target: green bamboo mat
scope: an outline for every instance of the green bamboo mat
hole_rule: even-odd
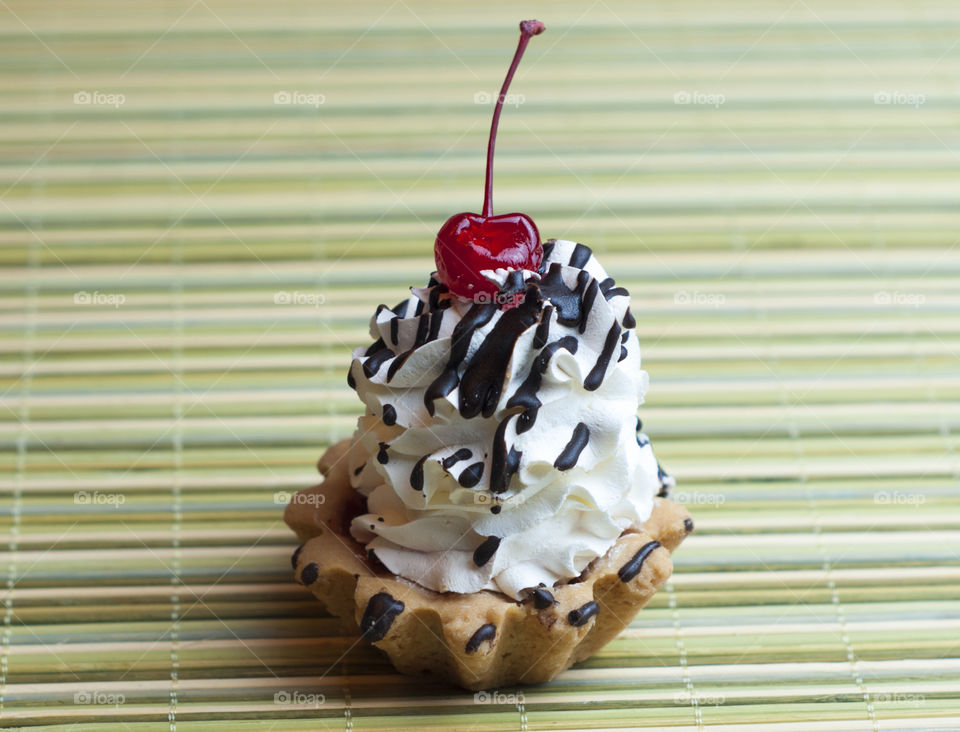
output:
[[[943,3],[753,2],[639,4],[617,1],[466,5],[427,0],[364,3],[198,0],[149,4],[0,0],[0,499],[5,571],[0,679],[0,718],[5,729],[170,731],[463,729],[468,730],[622,729],[827,730],[960,729],[960,211],[960,8]],[[497,89],[515,44],[515,22],[531,15],[548,23],[518,73],[498,142],[496,208],[529,212],[545,236],[582,240],[631,292],[652,387],[642,417],[698,528],[677,554],[674,579],[618,640],[553,683],[481,697],[398,676],[381,654],[346,637],[292,579],[288,558],[295,542],[280,520],[287,493],[316,480],[312,465],[327,444],[350,433],[360,405],[344,381],[350,350],[363,342],[372,307],[397,300],[430,272],[433,236],[446,215],[479,208],[488,105],[474,103]]]

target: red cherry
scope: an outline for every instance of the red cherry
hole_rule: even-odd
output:
[[[435,258],[440,280],[453,293],[462,297],[475,299],[482,293],[491,296],[497,293],[498,287],[480,274],[481,270],[494,270],[500,268],[537,270],[542,260],[543,251],[538,230],[532,220],[524,214],[516,213],[492,216],[492,176],[495,141],[504,99],[514,74],[531,37],[542,33],[545,28],[541,21],[531,20],[520,22],[520,40],[496,102],[488,141],[483,214],[459,213],[449,218],[438,233],[435,245]]]
[[[435,249],[435,257],[441,281],[454,293],[463,297],[474,298],[480,293],[494,295],[498,287],[481,275],[481,271],[502,268],[538,270],[543,254],[539,233],[533,221],[521,212],[488,217],[473,213],[460,213],[449,218],[438,234]]]

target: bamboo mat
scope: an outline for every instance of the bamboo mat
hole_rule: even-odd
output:
[[[621,729],[828,730],[960,729],[960,259],[957,200],[960,193],[960,8],[942,3],[635,3],[452,4],[423,0],[351,4],[204,0],[149,4],[0,0],[0,458],[5,581],[0,659],[0,713],[5,730],[463,730]],[[674,580],[615,642],[553,683],[480,697],[397,675],[379,652],[345,637],[290,575],[291,535],[280,519],[288,493],[316,481],[313,464],[326,445],[349,434],[361,406],[344,381],[350,350],[363,342],[371,309],[426,281],[436,229],[450,213],[478,209],[489,106],[515,45],[515,22],[531,14],[547,22],[519,71],[498,144],[496,208],[531,213],[545,236],[582,240],[631,293],[652,388],[641,416],[698,527],[677,554]]]

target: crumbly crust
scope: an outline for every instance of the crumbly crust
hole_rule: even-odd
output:
[[[349,522],[359,509],[359,497],[350,486],[346,457],[349,439],[331,446],[317,465],[325,480],[319,485],[299,492],[286,509],[285,520],[302,543],[291,558],[296,579],[311,591],[329,611],[389,655],[396,669],[408,675],[427,675],[474,690],[548,681],[576,662],[588,658],[619,634],[667,581],[673,569],[670,554],[694,528],[688,510],[666,498],[656,498],[653,513],[642,527],[627,529],[607,553],[590,564],[579,577],[518,602],[498,592],[484,591],[468,594],[434,592],[391,573],[370,558],[348,531]]]

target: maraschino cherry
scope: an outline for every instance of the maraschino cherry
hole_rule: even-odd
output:
[[[498,287],[481,275],[481,270],[510,269],[538,270],[543,256],[539,233],[531,218],[521,212],[492,216],[492,176],[495,141],[504,98],[530,38],[543,32],[546,28],[539,20],[527,20],[520,23],[520,40],[495,105],[487,147],[485,190],[482,214],[470,213],[458,213],[448,219],[438,233],[435,245],[435,257],[440,279],[454,295],[477,300],[480,294],[491,297],[497,293]]]

